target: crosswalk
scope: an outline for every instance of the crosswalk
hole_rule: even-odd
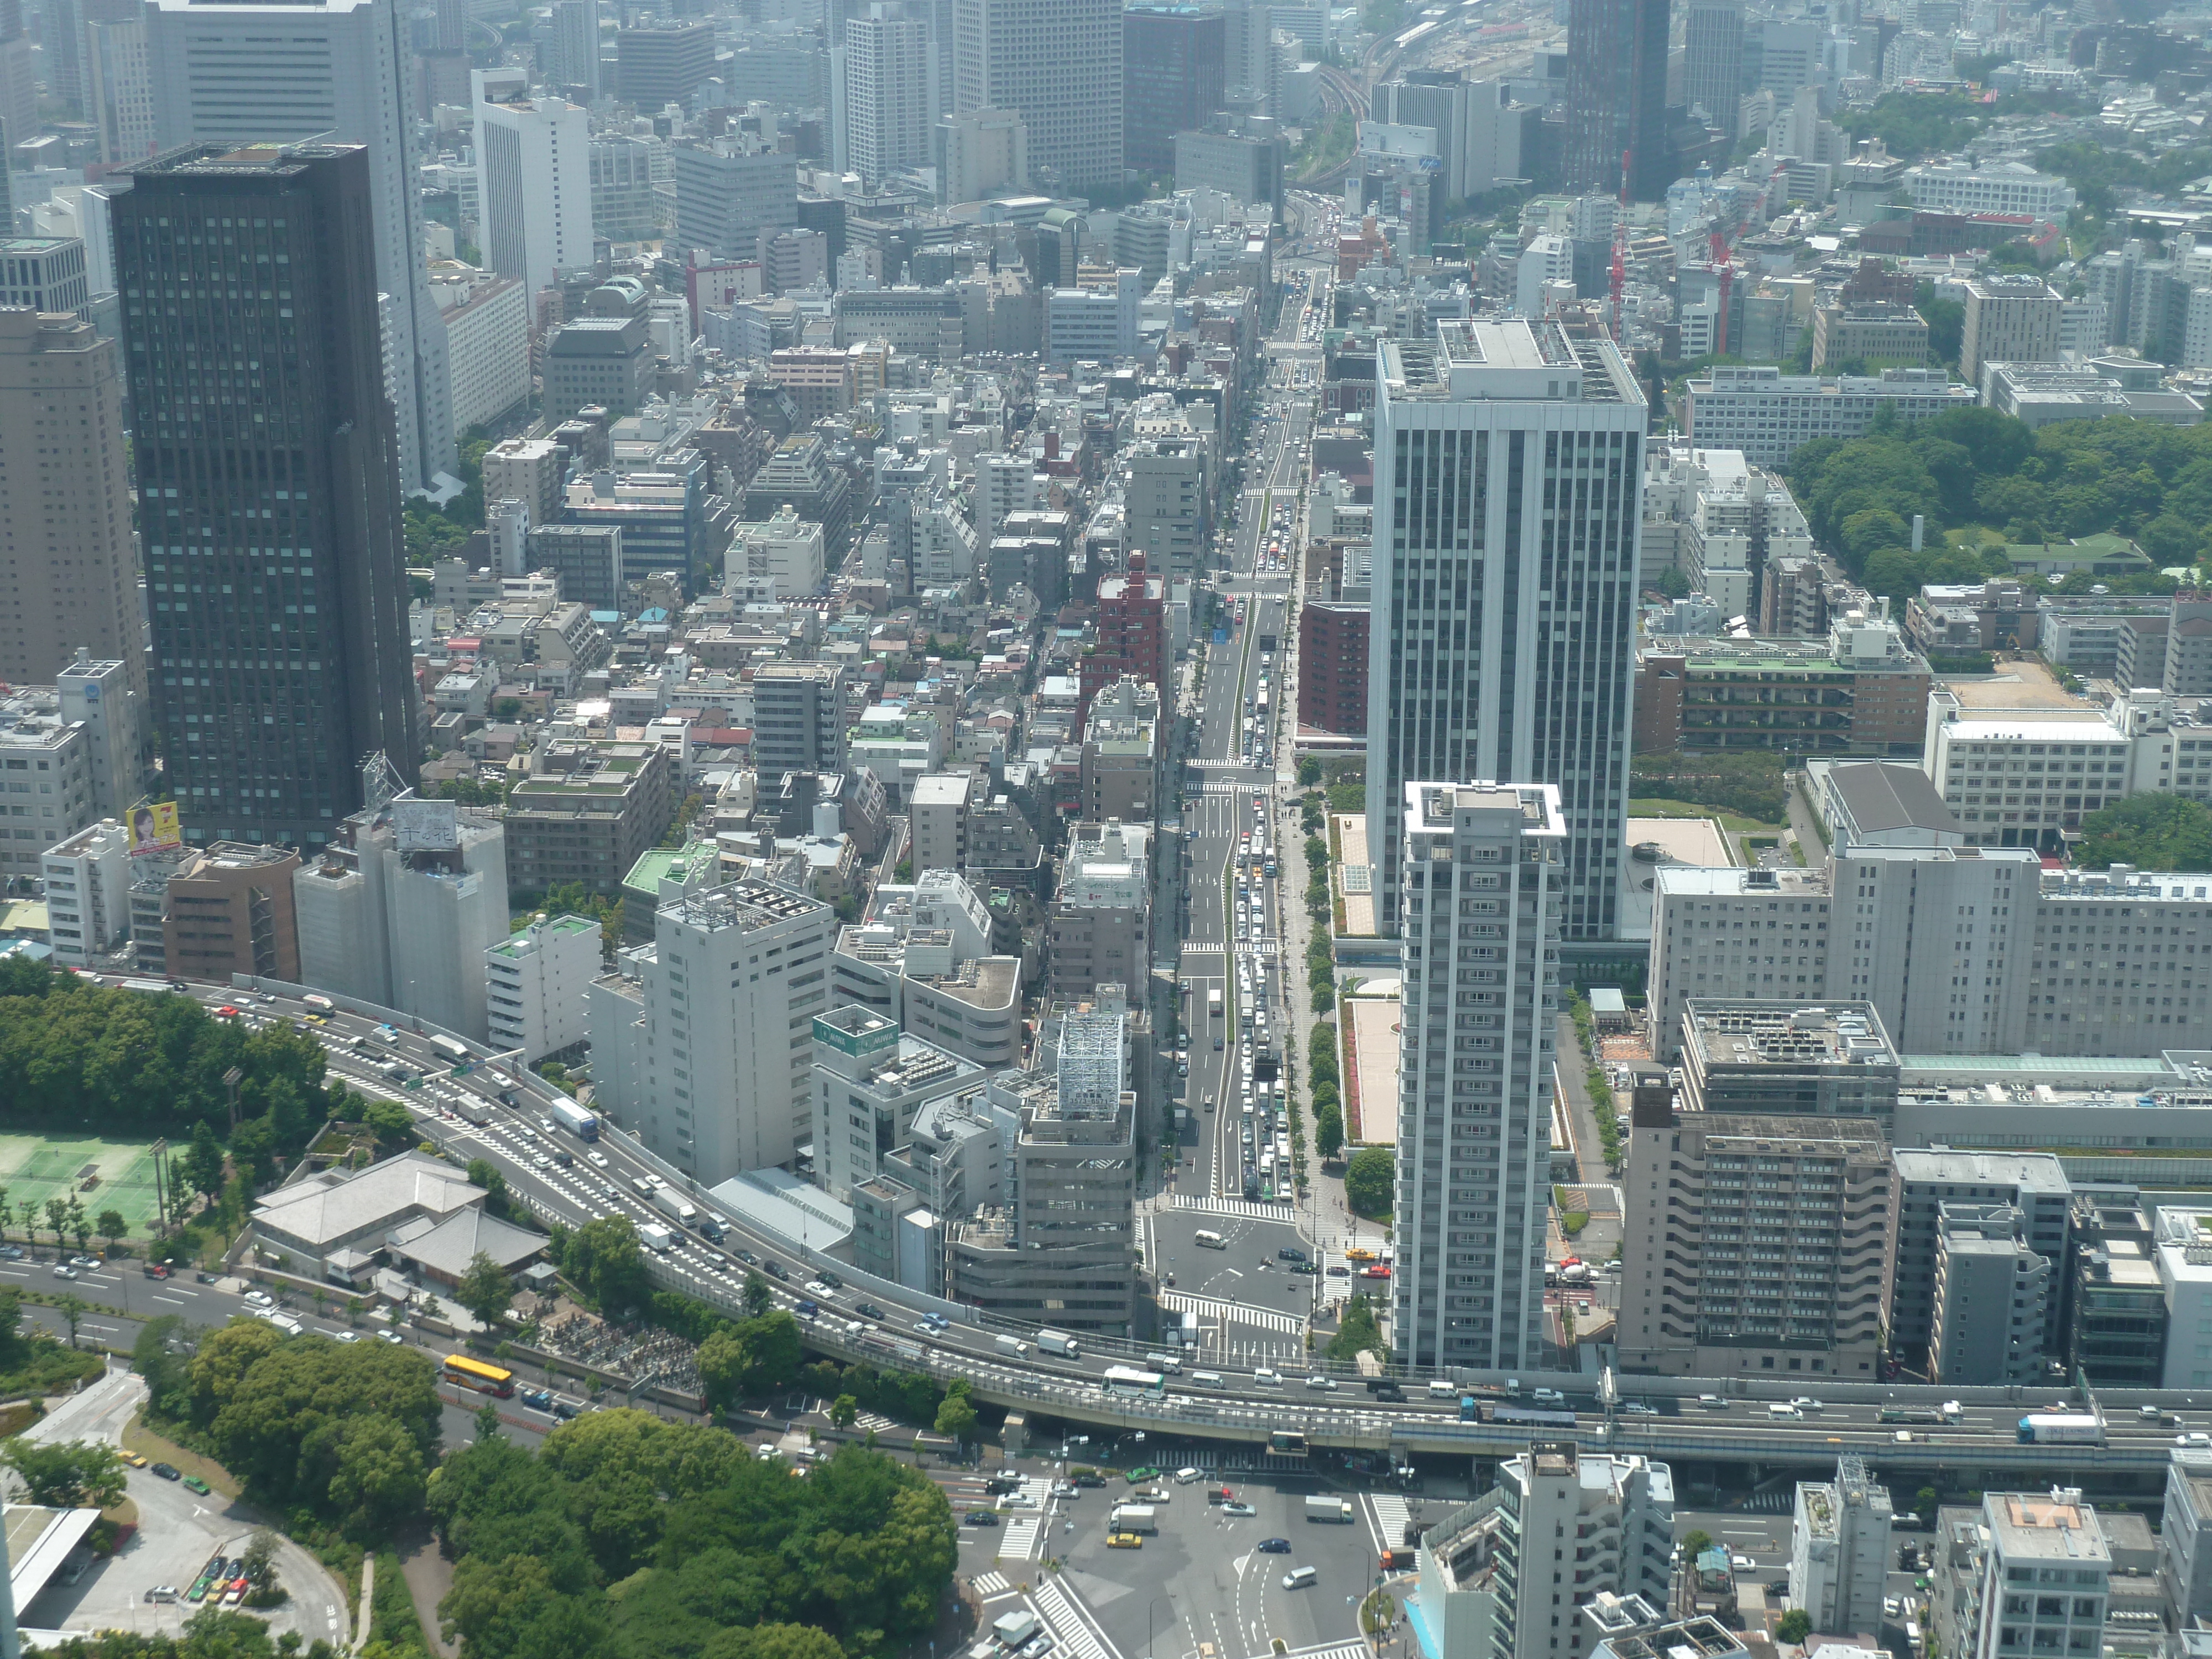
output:
[[[1011,1585],[1006,1575],[994,1570],[974,1576],[969,1580],[970,1586],[980,1597],[988,1600],[1011,1592]]]
[[[1009,1521],[1005,1530],[1004,1540],[998,1553],[1001,1559],[1028,1560],[1035,1553],[1042,1525],[1041,1517],[1032,1515],[1022,1515]]]
[[[1067,1593],[1048,1575],[1041,1578],[1032,1597],[1036,1609],[1056,1637],[1056,1653],[1075,1659],[1120,1659],[1119,1656],[1079,1613]]]
[[[1186,941],[1181,946],[1181,953],[1184,957],[1221,957],[1224,953],[1224,946],[1218,943],[1211,944]]]
[[[1175,1208],[1197,1211],[1205,1213],[1280,1221],[1289,1218],[1292,1212],[1287,1204],[1270,1204],[1236,1198],[1209,1198],[1179,1194],[1175,1196]]]
[[[1217,1455],[1209,1457],[1209,1467],[1215,1473],[1293,1474],[1311,1475],[1311,1466],[1301,1459],[1285,1457],[1242,1446],[1224,1447]]]
[[[1285,1659],[1370,1659],[1371,1649],[1364,1641],[1350,1641],[1291,1651]]]
[[[856,1426],[864,1431],[873,1431],[880,1436],[887,1434],[899,1427],[894,1420],[877,1413],[863,1411],[858,1413],[854,1420]]]
[[[1405,1529],[1411,1516],[1410,1509],[1404,1498],[1395,1493],[1377,1492],[1368,1494],[1366,1499],[1371,1513],[1371,1524],[1378,1551],[1399,1548],[1406,1543]]]
[[[1177,1292],[1164,1291],[1158,1297],[1162,1307],[1178,1313],[1193,1312],[1206,1319],[1218,1322],[1243,1324],[1289,1334],[1303,1334],[1307,1322],[1299,1316],[1254,1308],[1242,1304],[1212,1298],[1186,1296]]]

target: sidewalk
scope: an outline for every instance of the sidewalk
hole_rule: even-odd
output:
[[[1582,1052],[1571,1015],[1563,1012],[1556,1016],[1556,1048],[1558,1077],[1573,1120],[1578,1171],[1583,1182],[1611,1183],[1585,1074],[1588,1061]]]

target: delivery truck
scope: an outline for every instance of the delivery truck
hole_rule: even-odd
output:
[[[1079,1346],[1076,1339],[1069,1334],[1049,1329],[1040,1329],[1036,1334],[1036,1345],[1041,1352],[1066,1358],[1079,1358]]]
[[[638,1228],[639,1239],[648,1248],[659,1253],[666,1254],[673,1249],[675,1238],[670,1229],[658,1223],[647,1223]]]
[[[1322,1522],[1350,1525],[1354,1518],[1353,1505],[1349,1502],[1329,1495],[1307,1496],[1304,1499],[1304,1512],[1308,1522]]]
[[[698,1220],[698,1213],[696,1208],[677,1188],[663,1184],[653,1190],[653,1201],[655,1206],[677,1224],[688,1231],[696,1229]]]
[[[1126,1504],[1114,1507],[1109,1518],[1109,1531],[1125,1532],[1155,1535],[1158,1531],[1156,1508],[1149,1504]]]

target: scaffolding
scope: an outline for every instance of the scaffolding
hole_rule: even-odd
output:
[[[1057,1071],[1059,1116],[1067,1120],[1113,1120],[1116,1115],[1124,1086],[1124,1015],[1087,1009],[1068,1012],[1062,1018]]]

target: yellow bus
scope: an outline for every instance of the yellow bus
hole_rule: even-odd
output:
[[[510,1370],[481,1362],[464,1355],[454,1354],[446,1357],[442,1369],[445,1380],[462,1388],[504,1398],[512,1397],[514,1392],[514,1375]]]

